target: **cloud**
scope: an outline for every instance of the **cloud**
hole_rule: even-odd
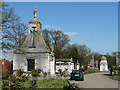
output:
[[[88,38],[78,36],[78,33],[74,32],[65,32],[65,34],[67,34],[71,39],[72,40],[88,40]]]
[[[52,26],[52,25],[47,24],[43,27],[48,29],[55,28],[56,28],[56,26]]]
[[[111,44],[117,44],[118,42],[114,40],[109,40],[111,41],[107,41],[106,43]]]
[[[71,37],[72,40],[88,40],[88,38],[84,37],[76,36]]]
[[[58,26],[54,26],[47,24],[44,26],[44,29],[57,30],[62,31],[62,29],[57,27]]]
[[[62,29],[60,28],[56,28],[56,30],[62,31]]]
[[[77,36],[79,37],[73,37],[76,39],[83,40],[87,40],[87,38],[81,37]]]
[[[69,36],[74,36],[78,34],[75,32],[65,32],[65,34],[67,34]]]

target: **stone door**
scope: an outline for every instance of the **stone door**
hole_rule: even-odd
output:
[[[35,60],[33,59],[27,59],[28,65],[28,71],[30,71],[34,69],[35,69]]]

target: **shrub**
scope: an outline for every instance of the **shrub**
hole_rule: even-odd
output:
[[[84,66],[82,69],[81,66],[79,70],[82,70],[84,73],[85,69]]]
[[[58,74],[62,75],[62,69],[59,69],[58,72]]]
[[[42,72],[45,78],[47,75],[47,73],[46,72]]]
[[[40,73],[40,72],[36,70],[32,70],[31,73],[31,74],[33,77],[37,77]]]
[[[112,68],[113,72],[116,70],[120,70],[120,67],[116,66],[113,66]]]
[[[32,80],[27,80],[24,84],[25,89],[26,88],[28,88],[32,87]]]
[[[2,84],[2,88],[9,88],[9,80],[3,80]]]
[[[19,77],[23,75],[24,71],[21,69],[17,70],[16,71],[18,77],[19,75]]]

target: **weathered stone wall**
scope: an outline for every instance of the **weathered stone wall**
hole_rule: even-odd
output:
[[[50,72],[51,74],[55,74],[55,56],[54,58],[51,54],[50,57]]]
[[[20,69],[24,68],[23,67],[24,56],[23,58],[21,55],[22,54],[14,54],[13,57],[13,70]]]
[[[62,69],[63,72],[65,69],[68,69],[68,73],[71,73],[74,68],[74,64],[70,62],[66,65],[56,65],[56,71],[57,73],[59,69]]]
[[[47,72],[50,71],[52,75],[53,73],[54,75],[54,64],[55,58],[53,57],[54,58],[50,57],[50,54],[48,53],[36,53],[32,54],[33,53],[29,54],[14,54],[13,60],[14,58],[13,63],[14,63],[13,66],[13,70],[22,69],[26,72],[27,72],[28,68],[28,64],[27,59],[35,59],[35,69],[42,69],[42,70]]]

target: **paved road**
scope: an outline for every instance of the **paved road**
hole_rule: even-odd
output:
[[[101,72],[97,73],[89,74],[85,75],[85,80],[83,81],[75,81],[73,80],[69,82],[76,83],[78,84],[76,85],[80,88],[118,88],[118,81],[114,80],[111,79],[106,76],[110,73],[104,72]]]

